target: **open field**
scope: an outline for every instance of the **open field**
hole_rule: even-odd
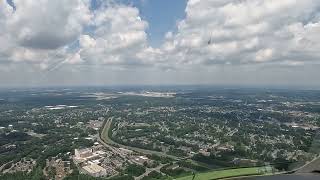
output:
[[[262,167],[255,167],[251,168],[247,168],[231,169],[225,170],[213,171],[202,173],[196,174],[194,180],[203,180],[218,179],[232,177],[239,176],[256,175],[263,174],[258,170]],[[193,176],[191,175],[189,176],[188,176],[177,178],[177,180],[192,180],[193,178]]]

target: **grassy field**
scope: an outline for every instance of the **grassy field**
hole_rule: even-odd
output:
[[[223,170],[213,171],[202,173],[196,174],[194,180],[207,180],[224,178],[231,177],[239,176],[254,175],[263,174],[258,170],[262,167],[255,167],[251,168],[245,168],[233,169]],[[193,176],[191,175],[189,176],[182,177],[175,179],[178,180],[192,180]]]

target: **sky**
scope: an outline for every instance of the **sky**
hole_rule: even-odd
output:
[[[263,86],[267,87],[272,86],[320,88],[319,78],[320,74],[320,2],[316,0],[158,0],[24,0],[0,0],[0,87],[23,86],[122,85],[173,85],[186,84]]]

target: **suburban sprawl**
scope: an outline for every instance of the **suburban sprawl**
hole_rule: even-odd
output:
[[[200,180],[217,179],[244,176],[256,176],[276,174],[295,170],[318,157],[320,149],[320,138],[318,132],[320,125],[320,91],[312,90],[299,90],[244,88],[221,88],[215,87],[170,86],[166,87],[100,87],[12,89],[0,89],[0,179],[52,179],[65,180],[88,179],[135,180],[170,179],[185,180]]]

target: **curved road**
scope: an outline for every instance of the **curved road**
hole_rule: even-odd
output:
[[[147,154],[154,154],[160,156],[167,157],[171,158],[175,160],[179,160],[188,159],[188,157],[184,158],[180,158],[175,156],[169,155],[165,153],[161,152],[143,149],[124,145],[118,143],[113,141],[109,136],[109,131],[112,131],[111,126],[113,118],[114,117],[110,117],[106,122],[102,128],[103,128],[100,134],[99,135],[98,140],[105,146],[112,149],[116,148],[113,146],[117,146],[123,148],[128,149],[142,153]],[[305,169],[312,169],[308,166],[314,166],[315,163],[317,168],[320,163],[320,157],[318,156],[311,161],[300,167],[293,170],[293,172],[300,173],[305,171]],[[149,169],[145,172],[145,173],[138,177],[135,177],[136,180],[140,180],[142,177],[147,176],[150,172],[154,170],[159,171],[161,167],[165,165],[161,165],[155,168]]]
[[[184,159],[175,156],[166,154],[166,153],[155,151],[134,147],[123,145],[113,141],[109,136],[109,131],[112,131],[111,126],[113,118],[114,117],[112,117],[108,119],[106,123],[105,123],[101,132],[99,135],[99,139],[100,143],[102,140],[103,144],[107,144],[113,146],[117,146],[123,148],[128,149],[146,154],[154,154],[160,156],[167,157],[171,158],[175,160],[179,160]]]

